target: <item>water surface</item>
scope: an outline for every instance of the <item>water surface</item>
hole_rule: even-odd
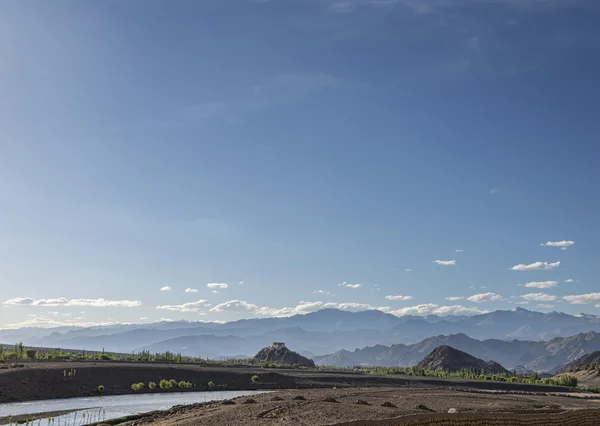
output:
[[[54,425],[77,426],[110,419],[157,410],[165,410],[177,405],[183,405],[229,399],[249,395],[264,393],[263,391],[215,391],[213,392],[182,392],[111,396],[105,396],[48,400],[17,403],[0,404],[0,418],[20,415],[71,410],[77,410],[71,413],[51,419],[41,418],[32,424],[36,426]]]

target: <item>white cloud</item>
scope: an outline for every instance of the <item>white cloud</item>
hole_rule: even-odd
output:
[[[27,327],[45,328],[64,327],[85,327],[108,326],[119,324],[127,324],[127,323],[107,321],[105,322],[80,322],[82,318],[78,317],[73,319],[58,320],[54,318],[35,317],[22,322],[4,325],[3,328],[10,329],[17,329]]]
[[[504,300],[501,296],[495,293],[487,292],[489,293],[484,293],[476,294],[467,298],[467,300],[472,302],[479,303],[496,302]]]
[[[343,284],[339,284],[339,286],[347,287],[348,288],[357,289],[362,287],[362,284],[352,284],[345,282],[341,283]]]
[[[245,283],[245,281],[243,280],[239,282],[239,285],[244,285]]]
[[[559,248],[562,250],[566,250],[570,247],[576,243],[573,241],[549,241],[545,243],[541,243],[541,246],[552,247]]]
[[[165,287],[160,288],[160,291],[164,291],[167,292],[172,290],[172,287],[168,286],[163,286]]]
[[[405,269],[405,272],[412,272],[412,269]]]
[[[140,320],[143,321],[148,320],[148,317],[140,317]]]
[[[564,296],[563,299],[573,304],[585,304],[600,303],[600,293],[590,293],[588,294],[572,295]]]
[[[107,300],[102,298],[98,299],[70,299],[64,298],[42,299],[38,299],[18,297],[4,302],[5,305],[35,306],[58,307],[80,307],[84,306],[95,307],[137,307],[141,306],[141,302],[132,300]]]
[[[449,297],[444,298],[450,301],[455,301],[462,300],[465,298],[462,296],[452,296],[450,297]]]
[[[452,266],[456,265],[456,261],[454,260],[435,260],[434,263],[444,266]]]
[[[536,306],[537,308],[546,309],[551,309],[555,307],[555,305],[547,304],[537,304]]]
[[[554,269],[560,266],[560,261],[551,263],[547,262],[537,262],[530,264],[520,264],[512,267],[511,269],[515,271],[522,271],[545,270],[549,270]]]
[[[330,295],[331,294],[330,292],[319,289],[320,290],[313,291],[313,293],[318,294]]]
[[[245,312],[258,313],[261,308],[257,305],[245,301],[237,300],[232,300],[220,304],[215,306],[210,309],[211,312]]]
[[[389,295],[385,297],[385,298],[389,300],[400,301],[405,301],[412,300],[413,298],[412,296],[394,295]]]
[[[221,293],[217,290],[213,290],[212,293],[220,294],[218,293]]]
[[[217,288],[224,289],[228,288],[228,284],[226,283],[208,283],[207,286],[208,288],[215,289]]]
[[[163,305],[155,307],[158,310],[162,310],[184,312],[202,312],[211,306],[211,303],[206,300],[201,299],[195,302],[190,302],[179,305]]]
[[[461,249],[458,249],[454,251],[457,253],[461,253],[465,250]]]
[[[486,313],[486,311],[475,308],[465,307],[460,305],[448,306],[440,306],[436,304],[422,304],[420,305],[412,306],[395,310],[388,311],[388,313],[398,316],[411,315],[435,315],[448,316],[471,315]]]
[[[491,188],[493,189],[489,189],[491,190],[489,191],[491,195],[493,195],[497,193],[500,189],[501,188]]]
[[[558,298],[556,296],[543,293],[539,292],[541,293],[531,293],[518,296],[522,299],[530,301],[554,301]]]
[[[572,279],[568,279],[563,282],[565,283],[572,283],[575,281]]]
[[[530,303],[527,301],[522,301],[520,302],[516,302],[516,304],[521,305],[526,305]]]
[[[191,288],[186,288],[185,291],[187,293],[197,293],[198,291],[197,289]]]
[[[529,288],[537,288],[541,289],[552,288],[557,286],[560,284],[556,281],[545,281],[541,282],[529,282],[525,284],[524,283],[524,287]]]

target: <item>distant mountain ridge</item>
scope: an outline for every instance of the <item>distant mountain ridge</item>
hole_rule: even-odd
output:
[[[55,347],[128,352],[145,349],[155,352],[180,352],[184,355],[208,357],[212,358],[254,353],[274,341],[283,341],[300,352],[321,355],[347,350],[338,354],[340,364],[356,361],[356,354],[350,356],[348,349],[385,346],[390,349],[376,355],[382,363],[393,364],[402,354],[405,346],[420,343],[434,336],[462,335],[474,339],[497,339],[496,348],[504,347],[502,341],[515,339],[539,341],[575,335],[583,332],[600,331],[600,318],[592,315],[577,316],[554,312],[543,313],[517,308],[512,310],[492,312],[474,316],[407,316],[399,317],[376,310],[356,312],[327,309],[307,314],[283,318],[263,318],[239,320],[227,323],[193,322],[184,321],[118,325],[86,328],[64,327],[53,329],[28,328],[16,330],[0,330],[0,342],[9,344],[20,341],[29,346]],[[553,351],[535,351],[521,360],[512,360],[508,365],[528,364],[536,359],[536,369],[543,370],[549,365],[556,365],[559,360],[551,358],[537,359],[544,356],[552,356]],[[426,354],[421,351],[410,359],[415,364],[420,361]],[[365,352],[365,362],[371,362]]]
[[[442,346],[448,346],[468,353],[483,360],[495,360],[507,368],[511,369],[516,368],[537,371],[552,371],[563,365],[568,363],[585,354],[600,349],[600,333],[588,332],[564,338],[558,337],[546,342],[530,341],[489,339],[481,341],[470,337],[463,333],[446,336],[433,336],[413,345],[406,345],[402,344],[389,346],[379,345],[351,351],[342,350],[329,355],[313,357],[317,365],[321,365],[341,367],[361,366],[386,366],[409,367],[417,364],[428,354],[436,348]]]
[[[484,361],[469,354],[446,345],[443,345],[436,348],[417,365],[417,368],[424,370],[443,370],[451,372],[457,372],[464,369],[481,372],[484,374],[509,374],[508,370],[498,363],[494,361]]]

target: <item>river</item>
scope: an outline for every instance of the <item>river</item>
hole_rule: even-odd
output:
[[[214,392],[185,392],[130,395],[59,399],[16,403],[0,404],[0,418],[28,414],[58,412],[72,410],[77,410],[68,414],[51,418],[43,418],[37,415],[35,422],[29,424],[36,426],[57,426],[61,425],[68,426],[79,426],[110,419],[157,410],[165,410],[177,405],[183,405],[236,398],[242,396],[264,393],[260,391],[216,391]]]

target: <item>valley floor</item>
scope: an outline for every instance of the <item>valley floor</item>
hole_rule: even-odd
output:
[[[183,391],[226,390],[264,390],[366,387],[417,387],[421,386],[463,388],[471,388],[485,390],[493,390],[539,392],[573,392],[568,389],[549,386],[499,382],[420,377],[372,375],[342,371],[278,369],[264,369],[260,367],[220,366],[207,366],[195,364],[165,364],[134,362],[37,362],[27,363],[15,368],[0,369],[0,402],[13,402],[61,398],[99,396],[98,387],[103,386],[103,395],[118,395],[136,393],[130,388],[133,383],[145,382],[147,393],[149,381],[159,383],[161,379],[191,382],[194,387]],[[258,376],[258,382],[251,380],[254,375]]]
[[[402,420],[403,416],[420,415],[428,419],[449,416],[448,411],[454,409],[461,413],[474,413],[481,418],[497,418],[503,415],[510,417],[508,422],[498,424],[515,425],[510,419],[527,418],[534,422],[518,424],[557,425],[575,424],[583,425],[599,423],[585,423],[585,419],[600,420],[600,399],[579,398],[576,394],[570,396],[532,393],[498,393],[487,391],[456,390],[424,387],[406,388],[365,388],[290,390],[250,397],[236,398],[230,405],[222,402],[176,407],[164,412],[151,413],[131,421],[117,424],[124,425],[187,426],[197,425],[216,426],[246,426],[275,424],[279,426],[306,425],[341,425],[359,421],[393,419],[398,420],[382,423],[402,425],[409,417]],[[576,418],[566,419],[563,415],[578,409]],[[467,418],[473,414],[454,414],[454,419]],[[427,422],[418,424],[431,424]]]

